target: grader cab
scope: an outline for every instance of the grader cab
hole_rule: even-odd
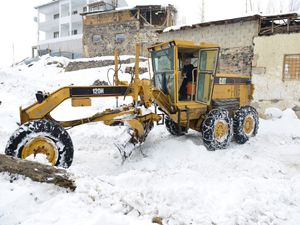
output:
[[[110,126],[129,126],[127,142],[115,144],[120,152],[123,160],[130,156],[133,149],[142,144],[153,127],[155,122],[165,125],[168,131],[175,136],[183,135],[191,129],[201,132],[204,145],[210,150],[226,148],[229,144],[233,136],[237,143],[243,144],[251,137],[256,135],[258,127],[258,116],[256,111],[253,107],[249,106],[253,90],[250,77],[236,74],[217,74],[219,47],[213,44],[202,43],[198,45],[188,41],[173,40],[169,42],[161,43],[148,48],[150,54],[149,71],[149,80],[139,80],[139,45],[136,46],[136,53],[134,75],[130,83],[118,79],[118,61],[117,52],[115,52],[115,70],[113,86],[76,86],[64,87],[50,94],[40,92],[36,94],[37,101],[32,105],[20,110],[21,125],[10,138],[5,150],[5,154],[25,159],[42,153],[53,166],[69,167],[72,163],[74,148],[70,137],[65,128],[71,128],[82,124],[101,121]],[[91,98],[97,97],[131,97],[133,101],[128,105],[123,105],[97,113],[91,117],[68,121],[57,121],[51,116],[51,112],[64,101],[71,98],[73,107],[91,105]],[[142,107],[154,109],[154,112],[144,114]]]
[[[159,44],[148,48],[151,55],[153,71],[153,89],[152,94],[161,111],[165,112],[165,122],[167,130],[173,135],[182,135],[188,132],[188,128],[201,132],[204,143],[208,150],[212,150],[226,148],[230,142],[233,134],[237,143],[245,143],[249,138],[257,133],[258,125],[258,116],[256,111],[253,107],[249,106],[253,91],[253,86],[251,83],[251,77],[238,74],[225,74],[217,73],[217,69],[219,52],[219,47],[214,44],[202,43],[198,45],[188,41],[175,41]],[[190,66],[191,73],[188,79],[185,69],[186,66]],[[184,65],[186,60],[190,61],[188,65]]]

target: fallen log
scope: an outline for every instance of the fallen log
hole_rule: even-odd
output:
[[[0,173],[5,172],[22,175],[29,178],[34,181],[53,184],[74,191],[76,188],[75,182],[69,178],[69,175],[66,170],[47,165],[27,160],[24,160],[1,154],[0,155]]]

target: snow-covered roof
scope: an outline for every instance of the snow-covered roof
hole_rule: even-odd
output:
[[[138,4],[140,5],[136,5],[132,6],[130,5],[123,7],[119,7],[112,10],[97,11],[85,12],[80,14],[83,15],[88,15],[92,14],[94,15],[101,14],[110,13],[118,11],[119,12],[129,10],[134,10],[139,8],[148,7],[152,7],[154,10],[159,8],[160,11],[162,7],[163,8],[169,6],[167,5],[159,5],[161,4],[156,5],[152,4],[148,5],[144,4]]]

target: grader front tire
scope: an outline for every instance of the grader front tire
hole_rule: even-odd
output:
[[[69,135],[65,130],[65,129],[58,124],[52,121],[44,120],[37,120],[33,121],[30,121],[24,124],[17,129],[10,138],[7,145],[4,154],[20,158],[25,159],[29,157],[35,157],[39,154],[43,154],[51,165],[61,167],[67,168],[71,166],[73,158],[73,146],[72,141]]]
[[[207,115],[205,119],[202,124],[202,135],[203,141],[205,146],[208,150],[213,151],[217,149],[223,149],[227,148],[231,141],[233,132],[232,126],[232,120],[229,116],[229,112],[227,110],[223,109],[212,109]]]

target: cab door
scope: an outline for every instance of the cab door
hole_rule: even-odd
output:
[[[197,79],[196,101],[207,104],[210,104],[213,86],[213,80],[215,76],[216,72],[217,64],[218,62],[219,48],[206,48],[204,49],[200,49],[199,54],[198,74]]]

